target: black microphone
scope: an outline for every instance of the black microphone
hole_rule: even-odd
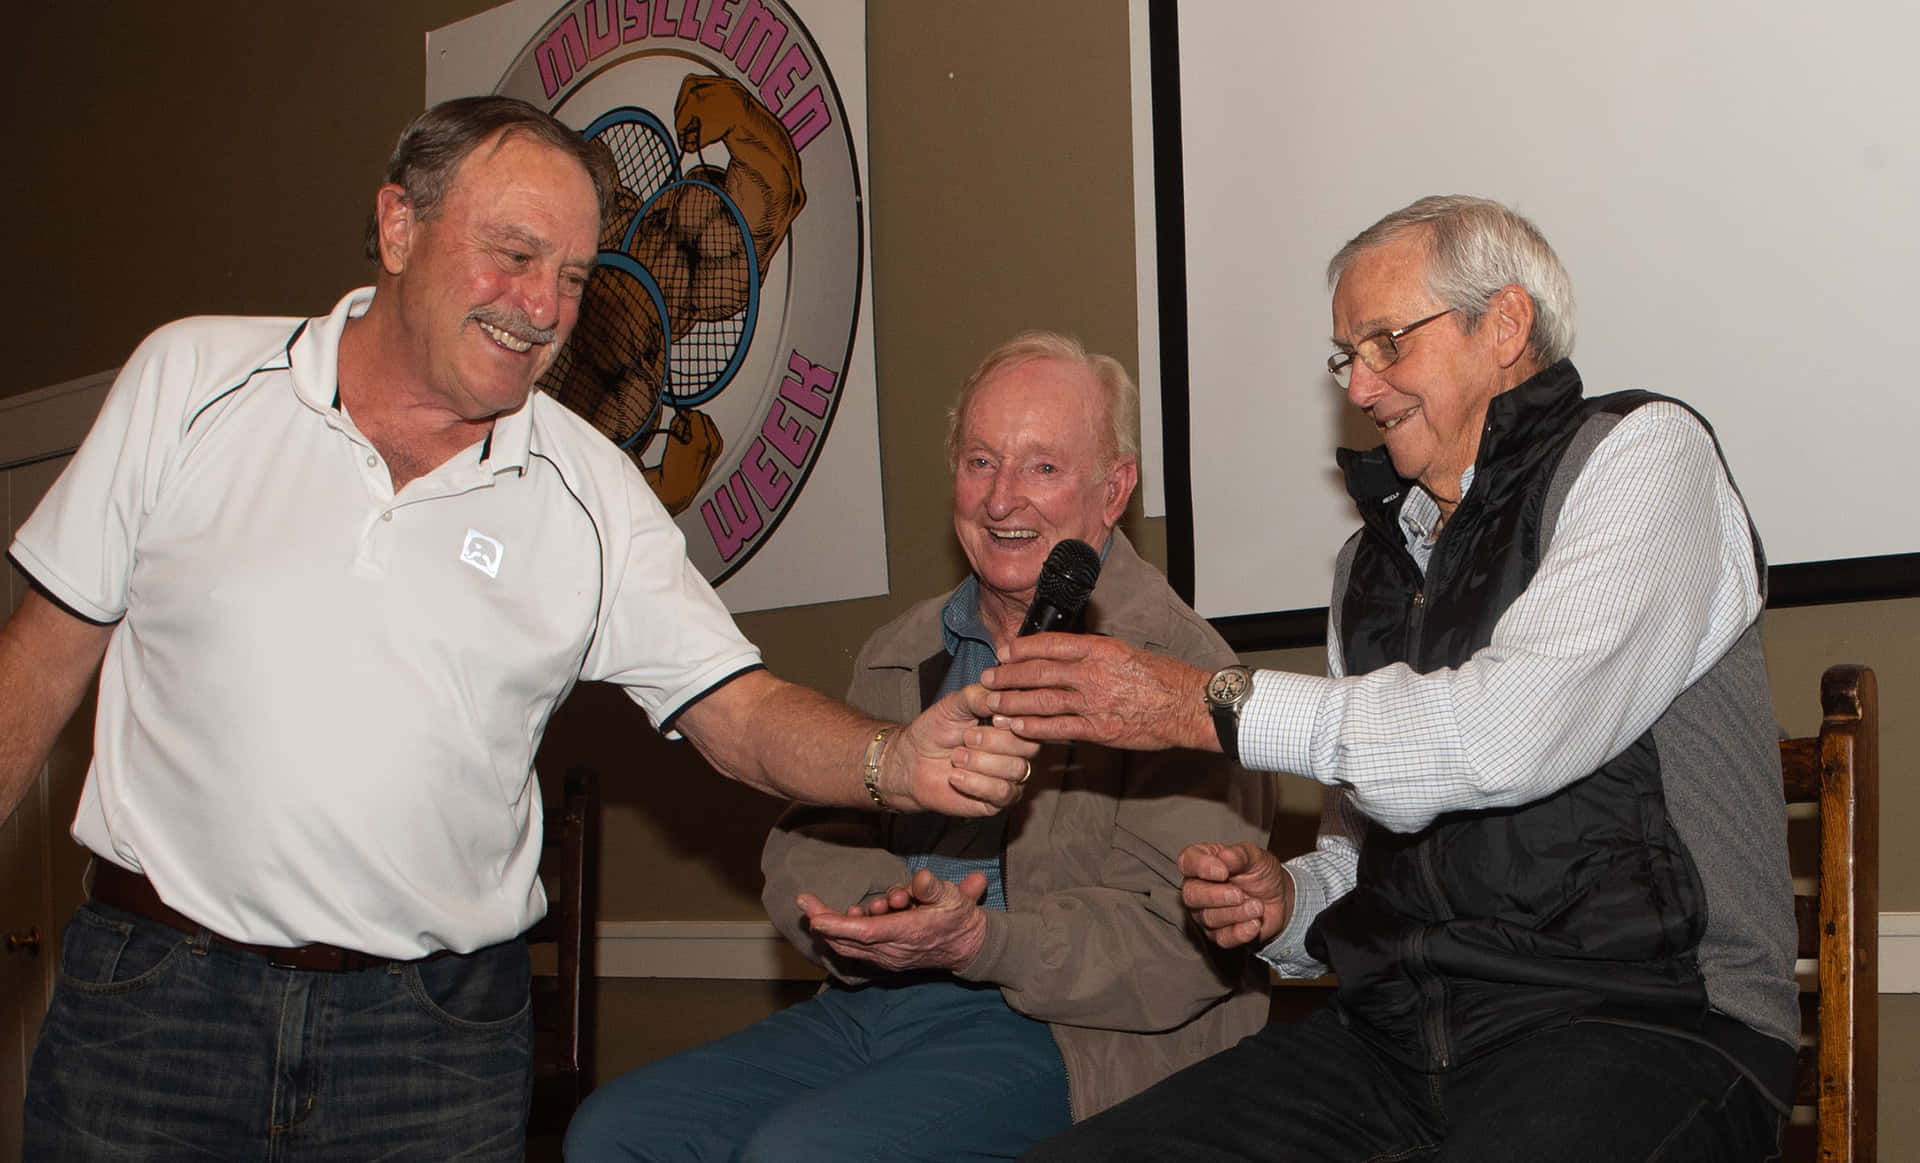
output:
[[[1084,541],[1065,538],[1054,545],[1044,563],[1036,584],[1035,597],[1018,632],[1018,637],[1048,632],[1078,632],[1083,629],[1087,604],[1101,569],[1099,553]]]

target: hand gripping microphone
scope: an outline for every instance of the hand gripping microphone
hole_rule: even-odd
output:
[[[1049,552],[1036,582],[1034,598],[1016,636],[1020,637],[1049,632],[1080,632],[1084,627],[1085,610],[1101,569],[1101,560],[1097,551],[1083,541],[1068,538],[1057,542]],[[981,719],[981,725],[990,725],[993,719],[989,716]]]
[[[1084,541],[1065,538],[1054,545],[1044,563],[1036,584],[1035,597],[1018,632],[1018,637],[1048,632],[1078,632],[1083,629],[1086,605],[1095,586],[1101,567],[1100,554]]]

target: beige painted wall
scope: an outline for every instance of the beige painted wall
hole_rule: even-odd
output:
[[[0,78],[14,178],[0,185],[0,215],[15,225],[3,316],[16,343],[0,370],[0,397],[116,365],[147,330],[172,317],[199,312],[317,313],[367,274],[357,240],[391,138],[420,104],[424,32],[486,8],[485,0],[342,0],[307,7],[236,0],[184,0],[164,5],[23,5],[8,13],[16,51]],[[857,643],[883,619],[959,577],[939,466],[940,413],[951,387],[983,349],[1022,326],[1058,326],[1131,364],[1135,345],[1125,3],[1120,0],[1056,0],[1014,8],[980,1],[869,0],[874,309],[892,596],[748,616],[742,623],[779,673],[831,692],[843,688]],[[618,920],[757,920],[757,846],[778,805],[717,779],[683,749],[665,746],[617,693],[587,687],[557,717],[541,762],[550,773],[587,761],[601,768],[608,809],[603,917]],[[1831,660],[1867,661],[1880,671],[1885,715],[1883,909],[1920,912],[1920,871],[1901,845],[1902,821],[1918,819],[1908,712],[1920,707],[1920,664],[1909,647],[1920,631],[1920,599],[1775,612],[1766,637],[1783,724],[1798,734],[1813,728],[1817,674]],[[756,1018],[792,995],[789,988],[746,983],[618,981],[602,990],[602,1070],[619,1069]],[[1881,1136],[1887,1158],[1920,1157],[1920,1119],[1905,1101],[1920,1093],[1920,999],[1883,1000]],[[1304,843],[1311,833],[1311,788],[1291,788],[1279,846]],[[1164,531],[1135,513],[1129,524],[1149,558],[1163,559]],[[1317,669],[1315,651],[1285,651],[1259,660]]]

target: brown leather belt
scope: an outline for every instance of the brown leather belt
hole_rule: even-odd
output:
[[[266,958],[274,967],[327,972],[346,972],[408,962],[404,959],[383,957],[320,943],[291,947],[263,946],[227,939],[165,905],[148,879],[103,859],[93,860],[92,899],[191,935],[207,932],[215,943]],[[448,955],[444,950],[415,960],[425,962]]]

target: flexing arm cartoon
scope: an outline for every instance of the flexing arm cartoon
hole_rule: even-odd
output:
[[[675,106],[675,124],[683,149],[695,153],[716,141],[725,145],[732,160],[723,173],[721,187],[741,210],[747,222],[758,259],[758,276],[764,280],[770,262],[806,202],[799,158],[786,127],[741,84],[725,77],[690,75],[683,80]]]

